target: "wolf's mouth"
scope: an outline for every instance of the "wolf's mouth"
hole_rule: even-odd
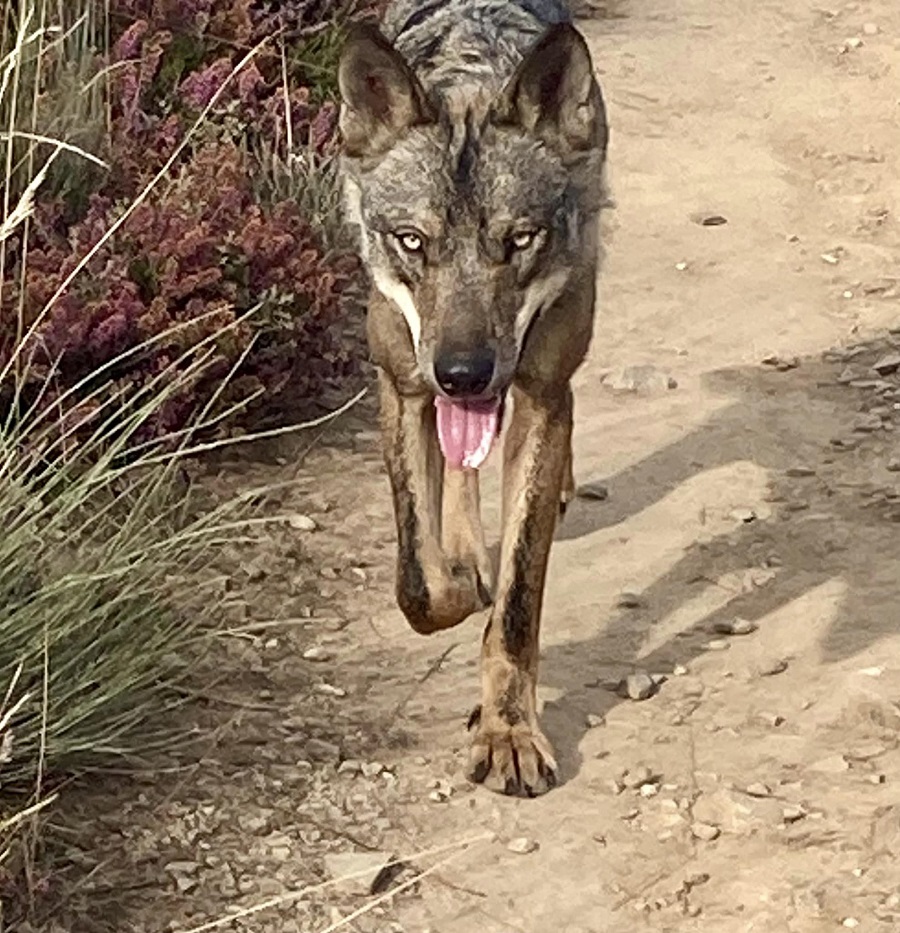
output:
[[[439,443],[446,461],[451,467],[477,469],[484,463],[501,428],[503,407],[503,396],[485,400],[473,400],[451,399],[437,395],[435,402]]]

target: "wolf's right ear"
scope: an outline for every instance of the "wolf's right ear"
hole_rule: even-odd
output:
[[[344,46],[338,67],[338,80],[342,101],[340,125],[346,152],[352,156],[376,154],[387,150],[404,131],[415,125],[432,122],[434,118],[423,89],[402,57],[381,32],[372,26],[355,25],[351,29]]]
[[[495,119],[500,123],[516,125],[544,139],[566,156],[593,149],[605,150],[608,132],[603,98],[594,77],[590,52],[582,35],[570,24],[562,23],[551,27],[527,53],[501,95],[495,109]]]

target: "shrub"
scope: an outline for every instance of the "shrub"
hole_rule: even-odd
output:
[[[213,26],[234,37],[266,20],[247,1],[131,4],[148,18],[135,68],[140,98],[133,109],[114,104],[103,171],[52,173],[87,157],[62,121],[60,142],[35,140],[34,96],[64,97],[52,43],[59,38],[37,14],[44,4],[6,1],[0,76],[0,112],[15,134],[2,138],[7,173],[0,227],[0,511],[5,525],[0,550],[0,753],[0,897],[18,894],[19,868],[34,834],[20,832],[56,787],[57,777],[136,759],[173,740],[174,685],[189,672],[203,627],[215,621],[217,582],[203,575],[218,544],[239,542],[249,522],[241,501],[203,511],[182,483],[181,462],[195,439],[257,392],[312,391],[350,365],[336,338],[342,289],[356,266],[351,258],[325,254],[321,238],[292,199],[263,196],[255,182],[254,142],[241,129],[235,101],[257,113],[259,128],[278,108],[248,67],[231,101],[220,85],[207,100]],[[290,107],[310,107],[302,142],[327,159],[330,140],[310,94],[287,95]],[[168,65],[166,56],[181,34],[184,66]],[[103,59],[85,65],[91,81],[105,81]],[[201,106],[215,111],[213,121],[194,132]],[[91,21],[86,49],[106,29]],[[132,73],[124,66],[108,75],[111,86]],[[308,15],[313,5],[284,3],[284,9]],[[174,104],[161,94],[166,85],[182,96]],[[166,25],[172,41],[150,34]],[[226,74],[223,65],[213,68],[216,82]],[[154,177],[170,161],[172,175]],[[189,10],[201,17],[180,25]],[[191,45],[200,33],[203,55]],[[166,145],[140,148],[152,138]]]

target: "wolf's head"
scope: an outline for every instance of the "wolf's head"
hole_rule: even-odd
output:
[[[591,221],[595,219],[607,134],[604,108],[585,41],[572,26],[554,25],[532,48],[506,83],[485,95],[485,88],[452,88],[428,93],[390,42],[376,29],[357,29],[346,44],[339,68],[346,201],[350,220],[360,226],[362,252],[376,287],[406,318],[421,375],[439,397],[489,405],[502,396],[512,379],[534,317],[561,294],[584,253]]]

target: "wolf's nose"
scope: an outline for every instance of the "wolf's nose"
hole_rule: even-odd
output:
[[[462,352],[440,353],[435,359],[434,367],[435,377],[440,387],[451,397],[477,396],[485,391],[493,378],[495,365],[495,354],[490,348],[484,347],[474,351]]]

